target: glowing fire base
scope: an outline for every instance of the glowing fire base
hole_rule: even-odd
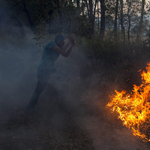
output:
[[[122,120],[124,125],[128,128],[132,129],[133,133],[133,135],[137,136],[143,140],[149,142],[150,140],[150,135],[148,135],[150,131],[150,107],[150,63],[148,63],[146,69],[146,73],[144,70],[141,74],[142,80],[142,84],[139,86],[134,85],[131,95],[128,95],[127,96],[126,91],[119,92],[115,90],[116,94],[112,99],[112,101],[107,104],[108,108],[109,106],[113,112],[115,111],[119,113],[119,117],[118,118]]]

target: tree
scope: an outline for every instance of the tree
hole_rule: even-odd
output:
[[[103,38],[105,34],[105,13],[106,9],[105,4],[105,0],[100,0],[101,6],[101,22],[100,35],[102,39],[103,39]]]
[[[117,22],[118,10],[118,0],[116,0],[115,15],[115,19],[114,28],[114,36],[117,37]]]
[[[142,31],[143,25],[143,20],[144,12],[145,0],[142,0],[141,11],[141,16],[139,26],[137,37],[137,39],[139,39]]]
[[[94,35],[95,20],[96,7],[98,2],[98,0],[87,0],[89,1],[85,0],[84,0],[86,8],[87,8],[87,15],[90,23],[89,32],[90,35]]]
[[[127,14],[128,20],[128,32],[127,30],[128,34],[128,40],[130,44],[130,35],[131,21],[131,13],[130,15],[131,7],[131,1],[129,0],[127,0],[128,10]]]
[[[134,1],[136,0],[126,0],[124,14],[124,25],[126,28],[128,41],[130,44],[131,34],[132,32],[132,38],[135,32],[137,35],[137,33],[136,29],[139,22],[138,19],[139,19],[138,15],[139,17],[139,8],[141,7],[139,2],[138,0]]]
[[[121,6],[120,15],[120,20],[121,26],[121,30],[123,37],[125,43],[125,31],[123,17],[124,17],[123,10],[123,0],[120,0],[120,8]]]
[[[80,5],[80,0],[77,0],[77,6],[79,9]]]
[[[100,16],[100,3],[98,1],[97,5],[97,9],[98,21],[97,19],[98,23],[98,32],[100,28],[100,18],[99,20]]]
[[[34,28],[34,24],[29,13],[28,8],[27,10],[26,0],[23,0],[22,2],[23,6],[23,10],[26,14],[30,25],[30,27],[33,33],[35,33]]]

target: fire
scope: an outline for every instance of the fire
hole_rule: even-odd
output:
[[[114,97],[113,95],[112,101],[107,104],[107,107],[110,107],[113,113],[115,111],[119,113],[119,117],[118,118],[122,120],[123,124],[124,125],[132,130],[134,136],[138,136],[140,138],[144,141],[149,142],[150,140],[150,135],[148,135],[148,133],[150,129],[150,122],[149,124],[150,118],[150,62],[148,65],[147,63],[146,71],[143,71],[141,74],[142,83],[140,86],[134,85],[133,88],[132,92],[129,96],[126,91],[119,92],[115,90],[116,95]]]

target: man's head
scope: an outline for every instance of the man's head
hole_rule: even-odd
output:
[[[56,45],[60,47],[60,48],[65,45],[65,43],[66,41],[64,36],[62,35],[58,35],[55,37],[55,41]]]

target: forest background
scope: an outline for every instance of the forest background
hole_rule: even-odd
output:
[[[149,2],[144,0],[125,0],[127,1],[119,0],[78,0],[73,1],[71,0],[61,0],[56,1],[40,0],[37,1],[33,0],[29,1],[23,0],[13,0],[11,1],[7,0],[6,2],[8,5],[7,9],[13,12],[13,17],[16,23],[16,25],[23,29],[20,31],[24,37],[25,32],[23,28],[25,25],[30,28],[34,35],[34,39],[39,46],[44,47],[46,42],[51,35],[63,33],[67,36],[74,34],[77,40],[77,44],[81,46],[80,50],[85,52],[89,58],[98,64],[98,60],[102,59],[107,61],[107,64],[112,65],[123,62],[126,56],[135,52],[137,57],[139,56],[140,58],[146,53],[147,54],[150,41],[150,35]],[[1,0],[1,6],[6,5]],[[83,38],[86,44],[80,44],[83,42]]]

